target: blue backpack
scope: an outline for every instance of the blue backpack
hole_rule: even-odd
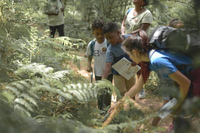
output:
[[[94,47],[96,40],[97,39],[93,40],[92,39],[90,46],[91,52],[91,56],[93,56],[94,51]],[[110,44],[106,39],[107,46],[107,48]]]

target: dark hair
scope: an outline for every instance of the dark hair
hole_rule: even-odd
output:
[[[119,28],[117,24],[113,22],[110,22],[106,24],[103,26],[103,33],[105,34],[111,32],[116,32],[120,29]]]
[[[142,30],[140,31],[136,34],[133,35],[129,37],[124,41],[122,45],[122,49],[126,50],[124,51],[129,51],[130,53],[133,49],[137,49],[139,52],[139,53],[144,55],[148,50],[152,49],[148,42],[149,42],[149,39],[145,31]],[[149,69],[148,64],[147,62],[140,62],[139,64],[141,68],[141,69],[137,74],[141,75],[141,73],[143,77],[143,81],[146,82],[148,78],[150,73]]]
[[[180,20],[176,18],[172,19],[167,25],[168,26],[176,28],[176,27],[178,24],[182,24],[184,23]]]
[[[149,0],[142,0],[146,3],[142,6],[147,6],[149,4]]]
[[[140,31],[136,34],[133,35],[129,37],[123,42],[122,47],[125,51],[131,52],[133,49],[137,49],[138,50],[140,54],[145,54],[150,48],[151,50],[151,48],[148,42],[149,42],[149,39],[145,31],[142,30]]]
[[[102,28],[104,25],[105,24],[103,20],[94,20],[92,24],[92,30],[99,29],[97,28]]]

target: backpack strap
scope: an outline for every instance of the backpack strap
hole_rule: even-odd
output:
[[[133,8],[129,8],[126,14],[128,15],[129,13]]]
[[[94,39],[93,41],[92,39],[90,46],[91,52],[91,56],[93,56],[95,43],[96,43],[96,39]],[[106,40],[107,47],[111,44]]]
[[[91,53],[91,58],[93,55],[94,51],[94,47],[96,40],[97,39],[93,40],[92,40],[90,45]]]

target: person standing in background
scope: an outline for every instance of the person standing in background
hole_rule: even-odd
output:
[[[139,32],[141,30],[143,30],[147,32],[148,34],[149,30],[151,23],[152,25],[153,19],[151,12],[147,9],[143,7],[146,6],[149,4],[149,0],[133,0],[133,4],[136,6],[134,8],[130,8],[126,13],[122,22],[121,27],[121,31],[122,35],[125,34],[133,34]],[[145,97],[145,91],[143,88],[139,93],[138,97],[140,98],[140,99]],[[144,67],[146,66],[145,63],[141,63],[140,65],[142,69],[140,70],[142,71],[149,68]],[[137,83],[137,80],[136,81]]]
[[[60,36],[64,36],[64,10],[66,5],[65,1],[64,3],[60,0],[49,0],[48,7],[48,11],[44,13],[47,15],[48,15],[48,23],[50,31],[50,37],[53,38],[54,38],[56,30],[58,31],[59,35]]]

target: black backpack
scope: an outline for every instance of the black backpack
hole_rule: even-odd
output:
[[[182,28],[178,29],[166,26],[158,26],[152,31],[149,37],[149,44],[154,48],[162,48],[172,50],[177,52],[181,52],[188,55],[188,56],[192,57],[192,58],[194,62],[193,66],[199,66],[200,64],[200,31],[199,31],[196,29],[190,29]]]

